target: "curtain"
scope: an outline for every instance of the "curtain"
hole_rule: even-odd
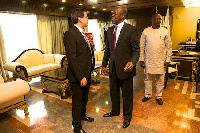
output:
[[[2,35],[1,25],[0,28],[0,63],[1,69],[0,70],[5,81],[7,80],[6,74],[7,75],[8,75],[7,71],[6,73],[3,67],[3,65],[6,61],[7,62],[6,54],[4,44],[3,33]]]
[[[105,48],[105,41],[104,43],[105,37],[105,33],[107,32],[108,28],[112,26],[113,25],[111,21],[106,21],[108,22],[102,21],[97,21],[98,24],[100,29],[100,38],[101,50],[104,50]]]
[[[38,41],[39,47],[44,53],[49,54],[65,54],[65,50],[63,42],[64,33],[68,30],[69,27],[68,22],[68,18],[64,17],[53,16],[37,15],[37,21],[38,37]]]
[[[136,26],[136,20],[134,19],[126,19],[127,23],[131,25]]]

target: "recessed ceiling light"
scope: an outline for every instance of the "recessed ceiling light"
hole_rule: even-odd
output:
[[[97,8],[94,6],[92,6],[92,8]]]
[[[80,3],[79,3],[80,6],[84,4]]]
[[[60,7],[60,10],[64,10],[66,8],[64,7]]]
[[[20,2],[22,2],[22,4],[26,4],[27,2],[28,1],[24,0]]]
[[[43,6],[44,7],[46,8],[48,5],[47,3],[44,3]]]
[[[104,12],[106,9],[107,8],[103,8]]]
[[[63,3],[67,1],[66,0],[62,0]]]

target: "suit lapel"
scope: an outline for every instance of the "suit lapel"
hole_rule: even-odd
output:
[[[113,42],[114,30],[115,26],[112,26],[110,30],[110,33],[109,33],[111,40],[110,38],[111,42],[110,44],[112,45],[109,47],[113,48]]]
[[[120,34],[117,41],[116,47],[117,49],[117,45],[118,46],[120,42],[123,37],[123,35],[124,35],[126,30],[128,26],[127,22],[126,24],[125,22],[120,32]]]
[[[87,47],[89,51],[91,51],[88,45],[88,44],[82,34],[76,26],[73,26],[74,29],[83,41],[81,42],[84,42]]]

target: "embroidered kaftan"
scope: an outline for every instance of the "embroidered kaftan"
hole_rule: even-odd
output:
[[[167,29],[163,28],[165,27],[161,27],[158,29],[154,29],[151,27],[147,27],[149,28],[144,29],[140,39],[140,61],[144,61],[145,63],[145,69],[146,73],[153,74],[163,74],[165,73],[164,64],[165,62],[169,62],[171,61],[172,51],[172,46],[171,39],[168,33]]]

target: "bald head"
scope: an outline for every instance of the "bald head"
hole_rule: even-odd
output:
[[[113,10],[112,15],[112,21],[114,24],[118,24],[124,21],[125,17],[127,14],[127,9],[125,7],[121,6],[118,6]]]
[[[123,6],[118,6],[114,9],[120,9],[120,14],[126,16],[127,14],[127,8]]]

